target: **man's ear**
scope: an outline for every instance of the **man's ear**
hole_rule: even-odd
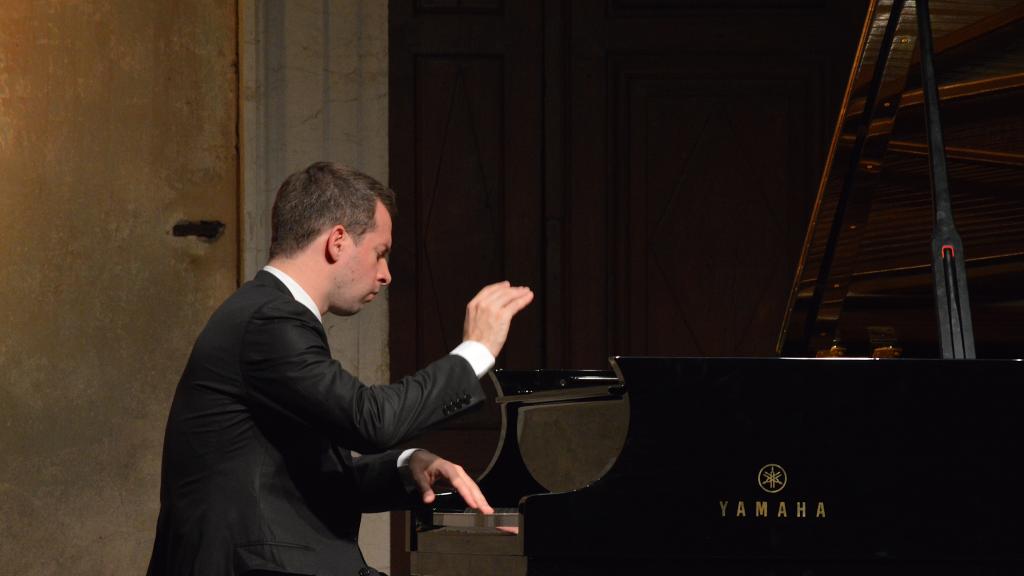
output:
[[[346,245],[349,240],[347,230],[341,225],[337,225],[330,229],[325,246],[325,257],[329,263],[333,264],[339,260],[346,249]]]

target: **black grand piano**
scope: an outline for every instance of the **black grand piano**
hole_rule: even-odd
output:
[[[489,517],[470,513],[454,495],[441,496],[433,508],[415,512],[408,540],[414,574],[917,574],[1024,574],[1024,503],[1016,486],[1024,479],[1024,396],[1016,388],[1024,382],[1024,362],[991,331],[974,343],[970,298],[989,324],[1021,299],[1024,282],[1024,146],[1020,128],[1024,96],[1024,3],[939,1],[924,2],[876,0],[870,6],[778,343],[778,358],[685,358],[613,357],[609,371],[500,371],[493,376],[503,415],[500,445],[479,483],[499,513]],[[912,320],[897,327],[888,319],[896,310]],[[952,217],[970,242],[961,242]],[[970,52],[957,52],[967,41],[975,44]],[[1007,321],[1007,332],[1022,327]]]

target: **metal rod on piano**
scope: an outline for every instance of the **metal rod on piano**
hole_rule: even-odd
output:
[[[839,238],[844,225],[846,209],[854,192],[859,163],[877,103],[878,96],[884,77],[896,31],[906,0],[893,0],[874,66],[873,76],[865,95],[864,111],[860,119],[855,141],[849,154],[849,167],[840,191],[821,263],[808,308],[805,330],[805,349],[809,349],[820,327],[819,310],[824,299],[839,242]],[[836,322],[828,327],[829,337],[835,336]]]
[[[975,351],[964,255],[961,239],[954,225],[947,171],[945,150],[939,112],[937,87],[934,70],[930,14],[928,0],[917,0],[916,5],[923,93],[925,105],[930,171],[935,217],[932,241],[935,300],[939,326],[942,358],[975,358]]]

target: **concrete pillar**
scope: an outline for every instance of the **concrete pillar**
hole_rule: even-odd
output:
[[[387,183],[388,168],[387,79],[387,2],[376,0],[246,0],[241,3],[241,33],[243,195],[245,230],[243,245],[243,278],[251,278],[266,262],[270,236],[270,209],[276,189],[287,175],[317,160],[330,160],[349,165]],[[369,384],[389,382],[387,298],[379,298],[352,318],[325,317],[325,324],[333,354],[347,369]],[[364,516],[360,542],[369,565],[388,572],[389,559],[387,514]]]

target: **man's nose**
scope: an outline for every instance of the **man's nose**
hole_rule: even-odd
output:
[[[389,285],[392,279],[387,260],[382,258],[381,265],[379,269],[378,280],[382,285]]]

